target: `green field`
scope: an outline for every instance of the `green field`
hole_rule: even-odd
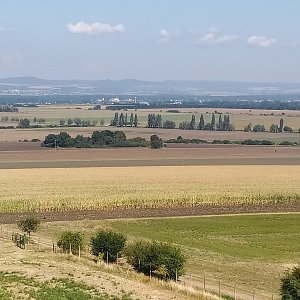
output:
[[[23,299],[46,300],[62,299],[83,300],[128,300],[132,299],[125,295],[121,297],[111,296],[105,293],[101,293],[91,286],[82,283],[78,283],[69,279],[54,279],[44,282],[38,281],[37,279],[28,277],[14,273],[8,273],[0,272],[0,300],[16,300]]]
[[[125,233],[130,239],[151,239],[173,243],[181,247],[188,259],[186,274],[202,280],[204,276],[215,281],[220,280],[224,283],[250,291],[254,289],[268,293],[278,294],[281,277],[286,269],[300,262],[299,256],[300,234],[300,214],[273,214],[271,215],[257,215],[202,217],[161,219],[98,221],[60,222],[47,224],[43,232],[56,237],[62,230],[78,230],[84,232],[87,238],[96,230],[102,228],[112,228],[117,231]]]
[[[180,113],[171,113],[167,111],[170,109],[140,109],[136,111],[132,109],[127,111],[118,111],[119,115],[121,112],[129,114],[133,113],[138,115],[139,123],[139,127],[145,127],[147,123],[147,118],[149,113],[161,114],[164,121],[165,120],[171,120],[176,122],[178,128],[179,122],[190,121],[193,114],[196,116],[196,121],[199,122],[200,114],[203,114],[206,123],[210,122],[211,120],[212,113],[216,111],[229,115],[231,121],[235,126],[236,130],[242,130],[248,123],[265,125],[267,131],[271,124],[278,124],[281,117],[284,121],[284,125],[290,126],[297,131],[300,127],[300,114],[296,111],[284,111],[259,110],[237,109],[189,108],[184,109],[179,109]],[[1,112],[0,117],[8,116],[9,118],[13,117],[22,118],[28,118],[32,121],[34,117],[40,118],[44,118],[47,124],[58,124],[60,119],[62,118],[66,120],[69,118],[80,118],[83,120],[87,120],[100,122],[101,118],[105,121],[105,125],[109,125],[116,111],[101,109],[103,110],[88,110],[94,106],[90,105],[63,105],[42,105],[38,107],[20,107],[18,113],[11,113]],[[9,125],[4,122],[0,123],[3,125]],[[218,115],[216,115],[216,121],[218,121]]]

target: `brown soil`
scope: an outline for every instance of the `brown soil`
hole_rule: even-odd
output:
[[[277,203],[255,204],[218,205],[206,205],[195,207],[180,207],[152,208],[140,209],[132,208],[128,209],[124,208],[120,208],[111,210],[94,210],[66,211],[46,212],[30,213],[32,212],[22,213],[10,213],[0,214],[0,224],[9,224],[16,223],[17,220],[31,216],[35,216],[41,219],[45,222],[60,221],[82,220],[87,219],[93,220],[106,219],[137,218],[169,217],[199,216],[208,215],[240,214],[265,213],[296,212],[300,212],[300,202],[290,202],[286,203]]]
[[[9,142],[5,143],[0,143],[0,169],[21,168],[80,167],[147,166],[168,166],[172,165],[176,166],[193,165],[262,165],[300,165],[300,147],[277,147],[276,152],[274,146],[252,146],[230,145],[186,145],[170,144],[165,148],[156,150],[145,148],[124,148],[102,149],[61,149],[57,150],[40,147],[40,143],[28,143]]]

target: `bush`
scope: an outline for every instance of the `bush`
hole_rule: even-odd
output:
[[[23,231],[23,232],[28,233],[30,239],[30,236],[31,232],[36,232],[40,224],[40,220],[34,217],[29,217],[23,220],[20,220],[17,224],[18,228]]]
[[[153,149],[158,149],[163,147],[163,142],[157,135],[152,135],[150,138],[150,142],[152,150]]]
[[[128,261],[134,268],[136,270],[145,274],[146,275],[150,275],[150,272],[159,278],[164,279],[175,279],[184,274],[184,265],[186,260],[180,249],[170,244],[155,242],[151,242],[140,241],[128,246],[126,250],[126,254]]]
[[[91,251],[92,254],[98,257],[100,255],[98,254],[103,254],[103,260],[111,262],[115,262],[117,259],[117,257],[121,255],[121,253],[124,249],[126,241],[126,237],[122,234],[111,231],[106,231],[102,230],[97,233],[93,236],[92,236],[90,241]],[[108,253],[108,258],[107,256]]]
[[[281,294],[282,300],[291,300],[300,299],[300,266],[293,268],[290,272],[287,272],[283,278],[281,280]]]
[[[70,245],[71,247],[71,252],[74,254],[78,254],[79,250],[79,246],[82,250],[83,244],[83,234],[79,232],[73,232],[67,231],[69,232],[63,232],[57,242],[58,247],[61,248],[62,248],[63,252],[69,252],[70,250]]]

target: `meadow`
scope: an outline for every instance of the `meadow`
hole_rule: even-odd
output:
[[[232,205],[244,203],[257,204],[263,203],[290,202],[300,201],[300,166],[224,166],[169,166],[159,167],[155,166],[139,167],[90,168],[30,169],[0,170],[0,212],[49,211],[82,210],[125,208],[189,207],[218,204],[227,205]]]
[[[137,239],[148,239],[172,243],[180,247],[187,257],[186,275],[183,280],[196,280],[201,285],[204,275],[208,281],[217,283],[219,279],[224,284],[231,286],[237,285],[238,290],[253,291],[254,288],[258,294],[269,295],[273,294],[277,297],[279,293],[280,279],[286,270],[299,263],[300,225],[300,214],[261,214],[259,215],[225,216],[195,217],[160,219],[145,219],[139,220],[133,219],[123,220],[91,221],[87,220],[81,221],[46,223],[42,226],[40,234],[56,238],[62,231],[69,230],[84,232],[88,244],[89,236],[99,229],[108,228],[126,234],[130,242]]]
[[[259,110],[237,109],[224,109],[220,108],[216,109],[210,108],[187,108],[179,109],[179,113],[167,112],[171,109],[143,109],[123,111],[116,111],[119,113],[123,112],[129,115],[132,113],[137,114],[139,119],[139,126],[146,127],[148,114],[153,113],[162,115],[163,120],[171,120],[175,122],[178,128],[179,122],[190,121],[193,114],[195,114],[197,122],[199,122],[200,114],[204,115],[205,122],[211,122],[211,114],[216,111],[230,116],[230,120],[235,126],[236,130],[242,130],[248,123],[257,124],[264,124],[267,131],[271,124],[279,124],[280,117],[284,119],[284,124],[293,128],[298,131],[300,124],[300,114],[298,111],[278,110]],[[114,116],[115,111],[105,110],[91,110],[92,105],[65,105],[41,105],[38,107],[20,107],[18,113],[9,113],[1,112],[0,117],[8,116],[9,117],[27,118],[32,121],[34,117],[45,119],[45,124],[58,124],[61,118],[66,120],[70,118],[80,118],[83,120],[97,121],[99,123],[102,118],[106,126],[109,125]],[[1,122],[2,125],[8,125],[8,122]],[[216,119],[218,121],[218,115]]]

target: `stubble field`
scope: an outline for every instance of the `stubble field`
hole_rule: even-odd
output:
[[[41,169],[0,170],[0,212],[49,211],[110,209],[119,208],[151,208],[180,206],[185,207],[195,207],[205,205],[223,204],[230,205],[245,203],[261,203],[294,202],[300,200],[300,166],[186,166],[148,167],[83,168]]]

